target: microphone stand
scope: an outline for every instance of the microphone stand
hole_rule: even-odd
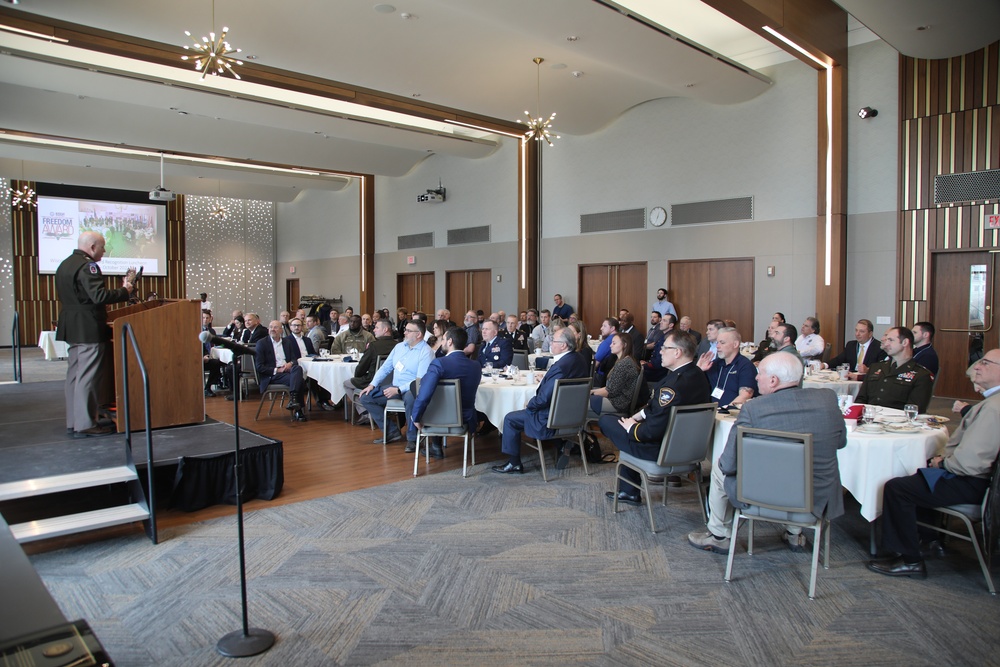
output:
[[[275,635],[267,630],[249,627],[248,614],[243,510],[242,497],[243,490],[240,480],[241,461],[240,457],[239,398],[234,395],[235,460],[234,465],[234,475],[237,494],[237,517],[242,616],[242,629],[228,633],[217,642],[217,651],[222,655],[228,657],[247,657],[262,653],[270,649],[275,641]],[[231,380],[234,393],[239,391],[239,372],[241,359],[241,355],[234,355]]]

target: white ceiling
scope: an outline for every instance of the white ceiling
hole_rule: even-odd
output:
[[[376,11],[377,0],[215,0],[215,29],[230,26],[230,41],[261,65],[351,84],[499,119],[517,120],[525,109],[545,114],[558,110],[556,128],[567,140],[602,129],[633,106],[659,97],[682,96],[719,104],[742,102],[766,91],[770,82],[752,69],[788,57],[750,31],[695,0],[631,0],[639,20],[592,0],[398,0],[391,11]],[[402,128],[398,118],[364,123],[343,118],[353,113],[320,100],[210,76],[202,83],[193,71],[136,63],[0,32],[0,128],[167,151],[257,160],[300,167],[399,176],[433,153],[475,159],[491,154],[500,138],[444,124]],[[186,29],[198,36],[208,32],[213,21],[211,0],[23,0],[15,9],[176,46],[187,44]],[[983,45],[953,38],[944,23],[997,12],[997,0],[857,0],[839,1],[896,48],[931,47],[955,56]],[[150,189],[160,181],[157,157],[132,158],[22,145],[0,136],[0,168],[5,175],[42,181]],[[305,188],[343,188],[345,179],[244,171],[167,160],[166,186],[179,192],[288,201]],[[934,24],[914,38],[907,26]],[[540,74],[541,104],[536,108],[536,73]],[[685,44],[684,40],[707,46],[708,53]],[[535,56],[546,58],[539,71],[531,60]],[[938,4],[948,4],[948,17],[942,17]]]

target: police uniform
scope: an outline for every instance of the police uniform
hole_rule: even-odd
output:
[[[916,404],[922,413],[926,410],[932,395],[933,377],[928,370],[911,359],[900,366],[894,367],[895,362],[890,359],[875,364],[870,367],[855,402],[898,409],[902,410],[906,404]]]
[[[672,407],[678,405],[692,405],[711,402],[711,386],[705,374],[693,361],[677,369],[669,372],[667,376],[653,387],[648,404],[642,409],[646,417],[626,431],[618,424],[619,417],[615,415],[603,415],[599,421],[600,429],[620,450],[644,460],[656,460],[669,423]],[[622,476],[634,482],[633,486],[619,479],[619,490],[636,496],[639,492],[641,478],[635,471],[623,467],[620,471]]]
[[[69,343],[69,358],[65,391],[67,428],[78,432],[96,427],[99,402],[98,392],[101,385],[106,352],[111,335],[107,322],[106,304],[127,301],[130,295],[126,288],[107,289],[98,263],[81,250],[77,249],[61,263],[56,272],[55,283],[61,306],[56,339]]]

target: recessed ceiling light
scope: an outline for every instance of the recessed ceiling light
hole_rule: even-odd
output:
[[[244,59],[249,60],[255,60],[259,58],[259,56],[257,55],[252,54],[244,56]]]
[[[570,73],[576,78],[579,78],[583,76],[585,72],[581,71],[574,71]]]
[[[930,30],[932,26],[930,25],[922,25],[924,26],[919,26],[915,29],[918,31],[925,31]]]
[[[420,16],[407,12],[400,13],[400,18],[404,20],[417,20]]]
[[[567,68],[567,65],[563,63],[555,63],[551,65],[550,64],[550,68],[554,70],[559,70]]]
[[[393,13],[397,10],[392,4],[376,4],[373,9],[379,13]]]
[[[578,36],[572,35],[567,37],[566,38],[567,41],[572,42],[578,41]]]

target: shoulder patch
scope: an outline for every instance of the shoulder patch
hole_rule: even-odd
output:
[[[92,274],[98,274],[99,272],[98,264],[93,262],[89,264],[89,272]]]
[[[668,387],[664,387],[659,390],[658,400],[660,407],[666,407],[673,401],[676,396],[676,393],[674,389]]]

